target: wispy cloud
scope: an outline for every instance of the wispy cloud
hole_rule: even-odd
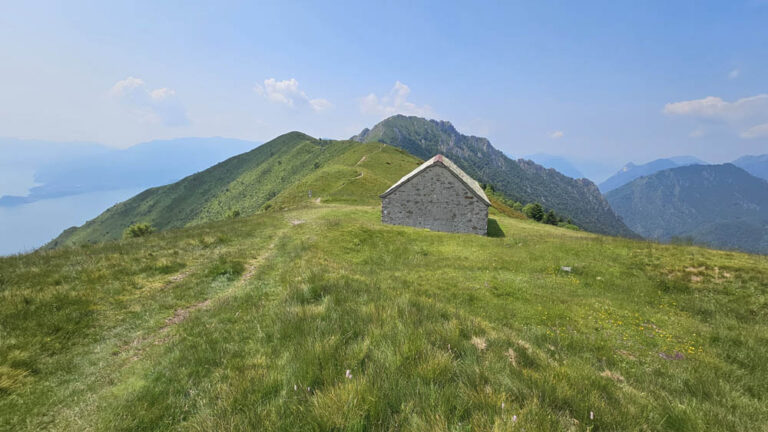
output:
[[[730,119],[745,119],[751,117],[768,116],[768,94],[761,94],[754,96],[740,99],[733,102],[728,102],[718,97],[711,96],[701,99],[669,103],[664,106],[664,113],[671,115],[681,115],[705,118],[729,120]]]
[[[130,76],[125,79],[116,82],[109,91],[109,94],[114,97],[125,97],[131,95],[136,89],[145,88],[145,83],[142,79]]]
[[[700,99],[670,103],[664,106],[663,113],[672,116],[688,117],[711,123],[719,123],[727,126],[734,130],[743,138],[755,138],[765,136],[764,127],[768,122],[768,94],[761,94],[740,99],[733,102],[726,101],[719,97],[710,96]]]
[[[564,132],[559,130],[558,131],[554,131],[548,134],[551,139],[559,139],[563,137],[564,136]]]
[[[189,120],[184,109],[176,98],[174,89],[166,88],[149,89],[144,80],[130,76],[125,79],[116,82],[108,92],[109,96],[127,106],[132,114],[142,122],[162,124],[168,126],[181,126],[189,124]]]
[[[396,114],[414,115],[424,117],[434,117],[434,113],[432,109],[429,105],[422,105],[420,106],[408,101],[411,90],[408,86],[397,80],[393,87],[387,95],[380,97],[373,93],[371,93],[360,100],[360,110],[365,114],[372,114],[387,117]]]
[[[171,89],[167,88],[161,88],[150,91],[150,97],[155,101],[161,101],[175,96],[175,91]]]
[[[740,136],[743,138],[757,138],[768,137],[768,123],[764,123],[766,124],[762,124],[754,126],[741,133]]]
[[[331,102],[325,99],[319,98],[310,98],[299,87],[299,83],[294,77],[288,80],[278,81],[274,78],[265,79],[262,86],[258,84],[254,86],[254,91],[271,102],[283,105],[296,109],[304,107],[308,107],[317,112],[331,108],[333,106]]]
[[[738,69],[734,69],[729,72],[728,77],[730,79],[734,79],[738,78],[740,74],[740,70]]]

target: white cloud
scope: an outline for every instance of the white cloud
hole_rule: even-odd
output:
[[[754,126],[741,133],[740,136],[743,138],[757,138],[768,137],[768,123],[764,123],[766,124],[762,124]]]
[[[126,96],[131,93],[137,89],[145,86],[145,82],[141,79],[130,76],[123,80],[116,82],[110,90],[109,94],[114,97],[122,97]]]
[[[114,84],[108,93],[114,99],[119,101],[129,108],[132,114],[137,117],[141,122],[162,124],[168,126],[180,126],[190,124],[184,109],[175,97],[175,90],[167,88],[148,89],[144,80],[130,76]]]
[[[325,99],[317,98],[318,99],[313,99],[309,100],[309,103],[315,111],[321,111],[332,107],[332,106],[331,102]]]
[[[434,117],[434,113],[431,107],[427,105],[418,106],[407,100],[411,91],[409,87],[397,80],[395,84],[388,95],[380,97],[373,93],[366,96],[360,100],[360,108],[363,113],[368,114],[373,114],[387,117],[395,114],[414,115],[424,117]]]
[[[549,132],[549,137],[553,139],[558,139],[563,137],[565,132],[557,130],[559,131],[554,131],[550,133]]]
[[[735,130],[744,138],[751,138],[762,136],[762,127],[764,123],[768,123],[768,94],[761,94],[740,99],[733,102],[726,101],[719,97],[709,96],[702,99],[669,103],[665,105],[663,112],[668,115],[693,118],[698,120],[723,124]]]
[[[263,86],[258,84],[254,86],[254,91],[258,94],[268,99],[269,101],[287,106],[291,108],[299,108],[304,106],[308,106],[315,111],[322,111],[330,108],[333,106],[330,101],[320,98],[310,99],[305,92],[299,89],[299,84],[297,80],[293,78],[289,80],[278,81],[273,78],[265,79]]]
[[[171,97],[175,96],[175,91],[171,89],[167,88],[161,88],[150,91],[150,96],[153,100],[157,101],[161,101]]]
[[[740,74],[740,70],[739,69],[735,69],[731,71],[730,71],[728,75],[729,80],[730,79],[734,79],[738,78]]]
[[[768,94],[760,94],[755,96],[740,99],[734,102],[728,102],[718,97],[710,96],[702,99],[670,103],[666,104],[663,110],[665,114],[690,116],[704,118],[725,120],[734,119],[744,119],[756,116],[768,116]]]

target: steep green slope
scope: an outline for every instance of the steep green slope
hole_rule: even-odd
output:
[[[283,208],[311,201],[308,192],[314,188],[314,201],[318,198],[344,202],[345,193],[357,200],[364,199],[367,204],[379,199],[377,195],[418,164],[418,159],[388,146],[347,141],[317,140],[296,131],[277,138],[249,152],[232,158],[171,185],[150,189],[125,202],[116,205],[82,227],[69,229],[48,245],[52,247],[115,239],[121,236],[126,227],[139,222],[149,223],[159,230],[181,227],[225,218],[234,211],[246,216],[264,208]],[[363,176],[350,184],[350,179]],[[371,160],[367,160],[367,154],[372,154]]]
[[[481,182],[489,183],[510,198],[524,203],[538,202],[559,214],[571,218],[576,225],[593,232],[631,237],[636,237],[614,213],[599,191],[596,185],[587,179],[574,179],[526,160],[514,161],[495,148],[485,138],[462,135],[448,122],[396,115],[381,122],[372,129],[366,129],[351,139],[363,142],[381,142],[395,146],[423,159],[428,159],[438,153],[444,154],[470,175]]]
[[[768,183],[731,164],[717,165],[698,165],[669,169],[636,180],[608,193],[606,197],[616,211],[633,230],[645,237],[666,241],[676,237],[689,238],[695,242],[721,248],[737,249],[760,253],[768,253]]]
[[[768,420],[768,264],[765,257],[604,237],[493,215],[505,237],[493,238],[381,225],[378,208],[319,204],[298,210],[273,212],[157,233],[149,237],[0,258],[0,431],[333,430],[627,430],[696,431],[763,430]]]
[[[379,195],[403,176],[421,164],[423,161],[399,149],[381,143],[353,143],[345,152],[291,185],[269,202],[270,207],[276,209],[284,209],[298,206],[309,202],[336,203],[366,205],[381,205]]]

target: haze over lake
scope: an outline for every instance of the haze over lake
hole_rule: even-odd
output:
[[[10,207],[0,207],[0,256],[30,251],[43,245],[61,233],[64,229],[74,226],[78,226],[95,217],[111,206],[140,192],[142,188],[129,188],[117,190],[89,193],[39,201],[22,205]]]

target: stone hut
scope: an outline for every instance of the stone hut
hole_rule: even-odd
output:
[[[488,208],[491,204],[486,195],[478,183],[447,158],[438,154],[402,178],[381,195],[382,201],[382,222],[387,224],[411,226],[445,232],[468,233],[486,235],[487,229]]]

